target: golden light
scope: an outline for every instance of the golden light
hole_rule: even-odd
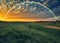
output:
[[[0,21],[5,21],[5,22],[17,22],[18,21],[18,22],[35,22],[35,21],[40,21],[41,20],[42,21],[48,20],[49,18],[48,19],[41,19],[38,17],[41,16],[42,17],[43,16],[43,17],[48,15],[49,16],[48,14],[46,14],[44,15],[42,14],[42,15],[37,16],[38,14],[34,15],[35,13],[29,12],[32,11],[32,10],[35,11],[37,9],[37,7],[34,7],[34,8],[31,7],[31,8],[29,8],[29,5],[27,4],[26,3],[28,2],[29,3],[32,4],[32,3],[38,4],[42,6],[45,8],[47,8],[50,11],[50,13],[52,13],[53,16],[55,16],[52,11],[45,6],[39,3],[35,3],[35,2],[29,2],[29,0],[25,0],[28,1],[26,3],[25,2],[22,2],[22,4],[20,3],[20,4],[17,4],[16,5],[14,4],[14,0],[11,0],[11,2],[8,3],[6,3],[6,0],[2,0],[0,1],[2,3],[2,5],[0,5]],[[26,9],[26,8],[24,8],[23,4],[26,4],[25,6],[28,6],[28,8]],[[18,5],[20,7],[16,8],[17,6]],[[30,9],[30,11],[29,10]],[[44,11],[46,11],[44,10]],[[38,12],[40,14],[40,13]],[[17,2],[16,2],[17,3]],[[20,5],[21,4],[21,5]],[[23,7],[22,6],[23,6]],[[41,8],[40,8],[41,9]],[[36,12],[37,13],[37,12]]]
[[[21,15],[25,15],[23,14],[25,13],[21,12],[18,14],[15,13],[18,11],[12,11],[12,13],[9,13],[6,17],[5,14],[9,11],[7,10],[2,9],[0,12],[0,21],[11,22],[18,22],[16,21],[25,22],[33,22],[39,19],[33,18],[24,17]],[[22,9],[21,8],[21,10],[22,10]]]
[[[18,21],[23,21],[21,22],[25,21],[26,22],[35,21],[35,19],[28,18],[24,18],[21,16],[20,15],[21,14],[23,14],[21,11],[19,15],[16,15],[13,14],[17,12],[15,12],[11,13],[6,16],[4,15],[8,12],[9,8],[10,7],[11,8],[9,5],[7,8],[6,5],[7,5],[6,0],[0,0],[2,4],[2,6],[0,6],[0,21],[5,21],[9,22]],[[9,3],[12,4],[14,6],[13,2],[15,1],[13,0]],[[28,1],[30,0],[25,0]]]

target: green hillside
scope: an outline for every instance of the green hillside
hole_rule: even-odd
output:
[[[0,43],[60,43],[60,30],[49,28],[43,27],[46,25],[51,25],[58,26],[59,28],[60,24],[59,26],[60,23],[10,23],[4,22],[0,22]]]

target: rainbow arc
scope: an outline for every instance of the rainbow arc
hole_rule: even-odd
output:
[[[6,1],[8,0],[0,0],[0,21],[40,21],[41,19],[41,21],[45,20],[48,21],[53,20],[51,21],[55,20],[53,21],[57,20],[57,18],[53,12],[47,7],[39,2],[37,2],[26,0],[22,2],[21,2],[17,0],[11,0],[7,2]],[[50,19],[49,20],[49,18],[50,18]]]

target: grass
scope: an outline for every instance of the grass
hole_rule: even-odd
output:
[[[52,23],[54,24],[50,23],[16,23],[18,22],[14,23],[10,23],[4,22],[0,22],[0,43],[60,43],[60,30],[58,30],[51,28],[46,28],[42,26],[49,25],[58,26],[59,28],[60,24],[59,26],[60,23]]]

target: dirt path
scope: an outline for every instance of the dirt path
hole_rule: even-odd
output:
[[[48,28],[59,29],[60,31],[60,27],[52,26],[44,26]]]

